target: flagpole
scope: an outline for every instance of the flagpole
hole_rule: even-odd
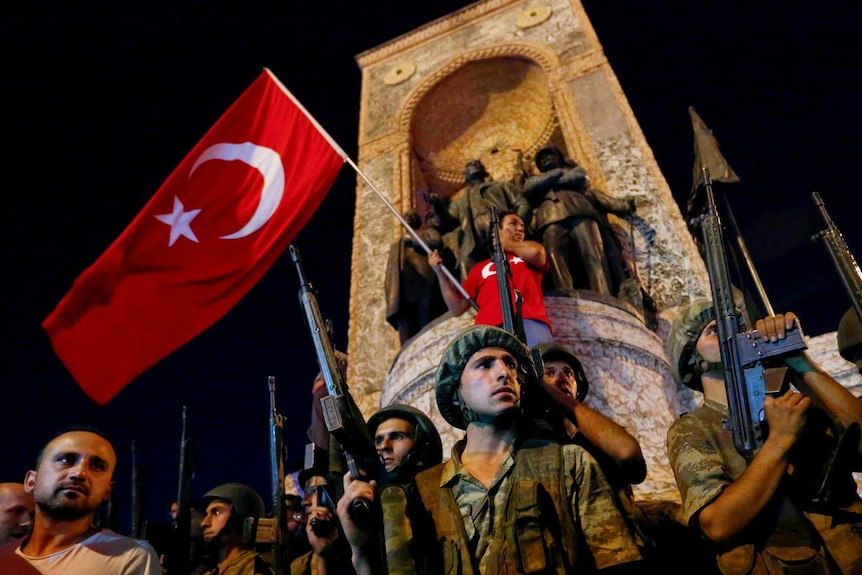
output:
[[[345,160],[365,182],[384,204],[395,216],[412,237],[423,249],[428,255],[432,251],[392,204],[375,185],[350,158],[345,156]],[[458,280],[454,277],[450,270],[444,265],[440,263],[440,267],[453,286],[458,290],[460,294],[475,310],[480,309],[478,305],[469,295]]]
[[[767,315],[770,316],[775,316],[774,310],[764,288],[749,251],[743,238],[734,216],[728,199],[723,193],[722,195],[725,206],[728,223],[740,250],[742,257],[751,276],[756,290]]]
[[[398,211],[374,184],[361,170],[294,96],[269,68],[263,68],[266,72],[276,83],[314,126],[317,130],[337,152],[346,163],[350,165],[384,203],[418,244],[423,248],[426,254],[430,254],[431,250],[406,221]],[[468,294],[446,266],[441,264],[441,268],[451,283],[475,310],[479,309],[478,305]]]

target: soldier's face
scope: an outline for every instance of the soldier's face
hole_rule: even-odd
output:
[[[578,396],[578,386],[574,371],[569,364],[563,361],[554,360],[544,362],[544,378],[546,382],[560,390],[562,392],[576,400]]]
[[[112,486],[112,476],[116,463],[116,456],[113,448],[107,440],[92,432],[76,431],[63,434],[51,441],[44,449],[37,470],[28,472],[25,479],[25,486],[28,492],[33,493],[38,508],[50,517],[62,520],[74,520],[95,513],[101,503],[108,499]]]
[[[387,472],[391,472],[403,464],[412,451],[415,443],[415,427],[413,423],[397,417],[393,417],[382,421],[376,430],[374,439],[377,452]]]
[[[474,353],[468,361],[462,373],[459,388],[462,400],[474,411],[480,415],[497,416],[518,408],[520,400],[520,384],[517,376],[518,362],[507,350],[500,348],[484,348]]]
[[[203,532],[204,541],[209,541],[218,536],[226,526],[229,520],[232,511],[230,503],[224,500],[215,499],[207,505],[204,516],[201,521],[201,525]]]
[[[696,344],[696,348],[706,362],[710,362],[717,363],[721,362],[720,349],[716,322],[714,319],[704,328]]]

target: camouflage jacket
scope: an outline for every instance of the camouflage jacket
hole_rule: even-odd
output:
[[[575,570],[586,573],[612,566],[641,561],[641,556],[614,501],[612,490],[594,459],[580,446],[547,442],[511,451],[505,458],[489,488],[473,478],[460,462],[464,441],[457,443],[450,460],[417,475],[416,482],[422,505],[430,516],[426,518],[432,525],[417,529],[417,535],[431,559],[417,563],[429,572],[498,574],[513,573],[567,573]],[[436,541],[438,546],[424,545],[425,541]]]
[[[827,573],[862,573],[862,501],[851,491],[845,506],[827,514],[804,496],[808,482],[805,466],[799,464],[794,474],[801,477],[787,477],[769,505],[738,539],[736,546],[729,549],[716,549],[718,565],[724,574]],[[724,428],[723,421],[728,415],[727,407],[711,401],[705,401],[703,406],[675,421],[668,431],[667,446],[669,458],[681,495],[684,514],[690,526],[699,531],[697,515],[745,471],[748,462],[735,448],[731,431]],[[797,460],[815,467],[822,454],[812,453],[810,448],[797,453]],[[793,449],[809,447],[808,441],[804,439]],[[815,409],[809,416],[810,420],[818,416]]]

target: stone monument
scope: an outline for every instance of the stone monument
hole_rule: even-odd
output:
[[[680,414],[696,407],[695,395],[675,382],[663,347],[667,330],[679,307],[693,298],[709,296],[709,285],[704,263],[579,0],[485,0],[471,5],[357,56],[362,75],[358,166],[396,209],[425,211],[425,192],[447,197],[462,187],[464,161],[478,157],[496,181],[522,177],[537,150],[550,143],[558,146],[588,171],[592,184],[614,197],[635,196],[639,207],[633,220],[634,254],[638,271],[657,307],[657,328],[649,329],[638,311],[614,299],[584,292],[545,298],[556,337],[579,355],[592,386],[587,402],[628,428],[641,442],[649,470],[647,480],[635,489],[640,500],[680,501],[663,443],[667,428]],[[358,181],[352,260],[348,354],[351,358],[348,375],[353,395],[366,417],[382,405],[397,402],[409,403],[432,415],[442,434],[445,452],[461,434],[442,420],[434,402],[433,374],[444,347],[459,329],[473,323],[473,312],[455,318],[444,314],[401,347],[397,333],[386,321],[384,275],[389,246],[403,233],[397,220],[366,183]]]

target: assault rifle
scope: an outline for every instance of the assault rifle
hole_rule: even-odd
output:
[[[355,479],[371,480],[377,476],[380,465],[373,438],[362,415],[350,393],[344,375],[338,365],[329,330],[322,317],[318,304],[316,291],[306,278],[298,248],[291,244],[289,251],[298,273],[300,282],[299,300],[305,315],[305,321],[313,341],[318,361],[328,393],[321,401],[326,426],[329,432],[341,446],[351,476]],[[372,509],[369,501],[357,498],[351,510],[354,522],[361,526],[369,526],[372,520]]]
[[[732,430],[735,448],[749,460],[762,445],[765,438],[762,422],[764,400],[767,392],[766,386],[764,361],[807,348],[801,328],[797,327],[788,331],[785,339],[774,343],[761,337],[756,330],[740,331],[740,314],[734,302],[721,224],[714,198],[711,180],[707,169],[703,168],[703,183],[707,198],[706,213],[692,222],[700,225],[703,236],[704,252],[715,312],[721,359],[725,372],[725,386],[727,391],[729,416],[724,425]]]
[[[268,385],[270,408],[269,424],[270,430],[270,473],[272,497],[272,521],[270,525],[269,541],[273,544],[270,563],[276,574],[281,575],[289,571],[288,562],[289,541],[286,520],[284,482],[285,478],[284,461],[283,418],[277,409],[275,397],[275,380],[274,376],[268,376]]]
[[[166,571],[170,574],[181,574],[189,572],[191,564],[190,552],[191,548],[191,528],[190,497],[192,473],[192,441],[188,433],[187,418],[188,413],[187,406],[182,407],[182,427],[180,447],[179,476],[177,502],[177,515],[173,528],[173,534],[170,552],[166,554]]]
[[[497,283],[501,307],[503,323],[503,329],[514,335],[521,341],[525,343],[524,329],[520,311],[521,295],[519,291],[510,287],[509,282],[509,266],[500,237],[500,218],[496,206],[491,206],[490,225],[490,231],[492,242],[492,260],[495,266]],[[512,295],[514,291],[515,303],[513,306]],[[516,314],[516,305],[518,309]]]
[[[144,484],[144,473],[141,472],[137,464],[136,447],[136,443],[134,439],[131,442],[130,452],[131,462],[131,475],[130,479],[131,487],[131,496],[130,500],[131,512],[131,526],[130,535],[132,538],[141,539],[146,538],[146,522],[143,511],[146,507]]]
[[[812,197],[825,223],[825,229],[814,235],[813,240],[822,238],[837,271],[847,291],[853,306],[861,322],[862,320],[862,272],[839,229],[832,220],[818,192],[813,192]]]

